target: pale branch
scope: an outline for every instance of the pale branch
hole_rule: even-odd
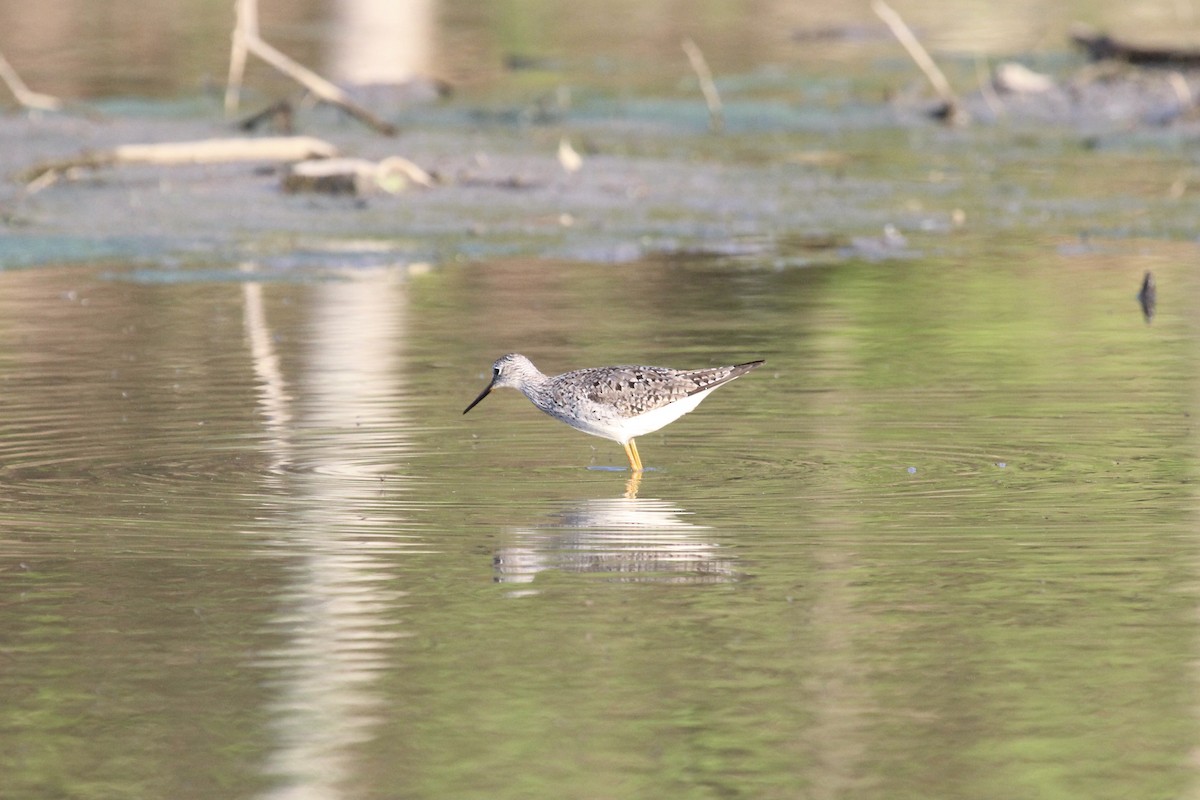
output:
[[[929,81],[945,107],[939,115],[948,122],[962,122],[966,120],[966,115],[944,74],[910,28],[895,10],[882,0],[872,0],[872,9],[888,27]]]
[[[380,133],[390,136],[398,133],[395,126],[381,119],[357,103],[342,89],[290,58],[263,40],[259,34],[257,0],[237,0],[235,28],[233,32],[229,74],[225,97],[226,115],[236,114],[247,56],[253,54],[280,72],[291,78],[304,87],[321,101],[336,107]]]
[[[0,78],[10,90],[14,97],[21,106],[30,110],[49,111],[57,111],[63,107],[62,101],[55,97],[30,90],[13,67],[4,56],[0,53]]]
[[[699,82],[700,88],[708,108],[710,120],[710,129],[717,134],[723,130],[724,124],[722,103],[710,69],[702,52],[696,43],[689,37],[685,37],[682,41],[682,47]]]
[[[311,137],[265,137],[261,138],[232,138],[177,142],[121,145],[109,150],[85,151],[74,157],[38,163],[18,175],[16,179],[28,185],[35,183],[40,187],[73,170],[132,164],[145,164],[169,166],[191,164],[211,164],[252,161],[292,162],[315,158],[330,158],[337,155],[336,147],[322,140]]]

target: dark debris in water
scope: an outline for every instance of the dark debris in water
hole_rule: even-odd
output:
[[[1152,322],[1156,310],[1157,300],[1157,291],[1155,281],[1152,272],[1147,270],[1144,275],[1142,284],[1137,296],[1145,321],[1148,323]]]

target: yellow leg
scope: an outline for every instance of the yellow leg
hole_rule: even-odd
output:
[[[624,446],[626,454],[629,459],[632,472],[639,473],[643,471],[643,466],[634,440],[630,439]]]

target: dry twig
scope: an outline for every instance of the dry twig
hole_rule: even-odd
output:
[[[382,120],[356,102],[343,90],[290,58],[264,41],[259,34],[257,0],[236,0],[236,20],[232,38],[230,65],[225,97],[225,106],[227,117],[236,113],[248,54],[255,55],[276,69],[299,83],[323,102],[333,105],[380,133],[390,136],[398,133],[395,126]]]
[[[967,117],[945,76],[899,14],[882,0],[872,0],[872,9],[884,22],[924,74],[940,98],[943,105],[936,115],[948,122],[959,123],[967,121]]]
[[[44,111],[57,111],[63,107],[62,101],[55,97],[30,90],[4,56],[0,53],[0,78],[9,89],[18,103],[26,109]]]
[[[720,133],[724,127],[722,103],[710,69],[701,50],[690,37],[685,37],[682,41],[682,47],[696,75],[708,108],[710,120],[710,129],[715,133]]]

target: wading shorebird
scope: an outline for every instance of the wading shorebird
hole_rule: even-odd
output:
[[[526,356],[514,353],[502,356],[494,363],[492,381],[464,411],[464,416],[494,389],[507,387],[519,390],[543,412],[583,432],[622,443],[634,474],[642,472],[643,466],[633,438],[658,430],[694,409],[713,390],[764,364],[762,359],[735,365],[692,370],[680,370],[650,366],[618,366],[582,369],[554,376],[543,375]]]

